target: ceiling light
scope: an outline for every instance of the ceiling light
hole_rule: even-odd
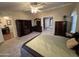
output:
[[[33,7],[31,9],[32,14],[33,13],[37,13],[38,9]]]
[[[7,16],[2,17],[5,19],[9,19],[9,17]]]
[[[32,2],[34,3],[30,3],[31,13],[35,13],[40,12],[40,9],[44,7],[45,4],[44,3]]]

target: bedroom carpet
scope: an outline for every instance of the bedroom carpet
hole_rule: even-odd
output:
[[[33,32],[31,34],[19,38],[18,36],[17,38],[13,38],[13,39],[11,39],[4,42],[3,44],[0,44],[0,56],[3,56],[3,57],[20,57],[21,56],[21,53],[20,53],[21,52],[21,48],[23,43],[24,43],[32,38],[40,34],[40,33],[37,32]],[[41,35],[47,35],[48,38],[49,38],[48,36],[50,36],[53,35],[52,30],[49,29],[48,30],[44,30],[41,34]],[[63,47],[65,45],[62,43],[62,41],[64,41],[65,42],[64,38],[62,41],[59,41],[59,40],[54,40],[54,42],[56,42],[57,45],[61,45],[62,48],[65,48]],[[71,49],[67,49],[68,53],[70,53],[73,57],[76,57],[77,56],[76,53],[72,50]],[[57,53],[59,49],[56,49],[57,51],[53,53]],[[60,53],[60,55],[64,52]],[[53,46],[54,46],[54,43]],[[66,56],[67,56],[67,53]],[[28,54],[28,52],[27,53]],[[55,54],[54,55],[55,56]],[[28,55],[27,56],[28,57]],[[61,42],[61,43],[60,43]],[[69,50],[69,51],[68,50]],[[24,51],[25,52],[25,51]]]
[[[0,45],[0,57],[20,57],[21,55],[20,51],[22,44],[36,36],[40,34],[41,33],[35,32],[33,32],[25,36],[21,37],[17,37],[6,41],[1,44]]]

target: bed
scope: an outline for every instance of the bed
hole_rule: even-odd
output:
[[[41,34],[40,35],[32,39],[27,42],[24,43],[21,50],[21,56],[24,57],[72,57],[72,56],[76,57],[77,56],[75,52],[75,51],[72,50],[66,47],[66,41],[68,38],[63,37],[59,36],[47,35],[43,34],[45,35]]]

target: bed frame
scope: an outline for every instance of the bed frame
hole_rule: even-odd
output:
[[[40,34],[36,36],[23,44],[22,49],[26,50],[28,52],[34,57],[45,57],[43,56],[31,48],[27,46],[26,45],[26,44],[35,38],[40,35]],[[79,56],[79,43],[78,45],[74,47],[74,51],[75,50],[77,55]]]
[[[22,48],[26,50],[28,52],[34,57],[45,57],[43,56],[34,50],[27,46],[26,45],[26,44],[35,38],[40,35],[40,34],[36,36],[23,44]]]

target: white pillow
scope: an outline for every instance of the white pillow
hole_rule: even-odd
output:
[[[67,40],[66,44],[68,48],[72,48],[77,45],[78,45],[78,42],[74,39],[76,38],[72,38],[68,40]]]

